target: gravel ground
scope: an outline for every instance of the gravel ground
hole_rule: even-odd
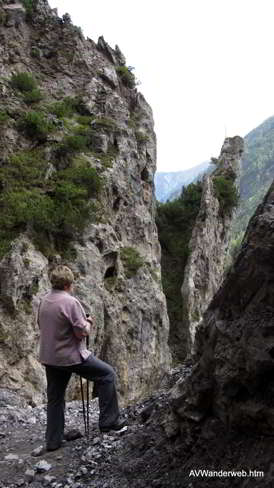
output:
[[[165,388],[151,397],[122,411],[128,422],[128,427],[121,432],[101,435],[98,429],[98,400],[92,400],[90,404],[90,433],[89,440],[84,436],[74,441],[66,442],[59,450],[36,457],[32,454],[43,444],[46,417],[45,406],[33,407],[23,405],[19,397],[9,392],[0,391],[0,488],[15,488],[20,487],[41,488],[46,486],[56,488],[198,488],[217,487],[272,488],[274,484],[274,440],[270,437],[255,437],[249,432],[236,433],[225,431],[219,422],[213,418],[207,419],[203,424],[181,423],[178,432],[178,423],[174,421],[168,393],[168,389],[181,374],[183,370],[175,370],[171,376],[166,379]],[[82,407],[81,402],[67,402],[66,415],[66,430],[83,428]],[[214,476],[202,474],[199,469],[218,472]],[[238,474],[220,475],[221,470]]]

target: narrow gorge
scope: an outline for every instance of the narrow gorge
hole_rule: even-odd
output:
[[[83,36],[81,29],[72,24],[69,14],[59,17],[46,0],[0,0],[0,415],[0,488],[130,488],[224,488],[272,488],[274,475],[272,438],[274,434],[273,377],[274,345],[273,319],[274,191],[273,184],[249,223],[242,245],[234,262],[227,261],[232,222],[238,202],[239,170],[244,149],[243,138],[226,138],[212,173],[185,188],[179,198],[165,204],[156,204],[153,179],[156,167],[156,141],[152,109],[137,88],[134,74],[119,47],[112,48],[101,35],[97,43]],[[123,431],[101,434],[98,429],[98,399],[90,399],[90,434],[73,440],[66,439],[60,448],[52,452],[42,452],[46,420],[45,372],[37,359],[39,336],[36,319],[39,300],[50,287],[48,272],[58,263],[67,264],[75,274],[75,292],[86,311],[95,318],[90,347],[93,352],[115,368],[122,411],[128,425]],[[66,424],[69,429],[84,429],[79,384],[73,380],[67,400]]]

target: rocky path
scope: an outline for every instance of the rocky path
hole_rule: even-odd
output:
[[[153,410],[162,408],[166,402],[166,396],[163,394],[123,411],[123,415],[128,418],[128,427],[120,432],[101,435],[98,429],[98,404],[96,399],[90,402],[90,437],[88,441],[85,436],[74,441],[66,442],[59,450],[35,456],[36,452],[43,443],[46,417],[45,406],[41,406],[33,408],[29,406],[4,405],[0,403],[0,445],[1,449],[0,462],[0,488],[6,488],[27,487],[38,488],[46,486],[54,488],[80,488],[84,487],[109,488],[123,488],[135,486],[151,486],[143,484],[154,478],[151,460],[152,455],[157,456],[156,445],[161,438],[158,431],[161,426],[149,428],[149,418]],[[69,402],[66,409],[66,426],[67,430],[83,428],[82,407],[81,402]],[[132,450],[138,452],[138,456],[132,456]],[[149,450],[148,460],[144,455]],[[11,400],[16,401],[15,395]],[[159,486],[154,483],[152,486]]]
[[[16,395],[0,389],[0,488],[87,488],[265,488],[274,488],[274,442],[272,438],[252,436],[252,432],[235,433],[224,431],[217,419],[211,418],[200,424],[188,422],[180,423],[180,432],[170,404],[170,396],[167,389],[138,404],[124,409],[122,413],[128,420],[128,428],[121,432],[101,435],[98,429],[98,404],[96,399],[90,402],[90,436],[89,441],[84,437],[65,443],[60,449],[37,457],[33,455],[43,443],[46,417],[45,406],[33,407],[28,406]],[[81,402],[69,402],[66,411],[66,430],[83,428],[82,407]],[[248,476],[238,475],[232,478],[196,475],[199,469],[211,470],[230,470],[238,473],[251,470],[258,474]]]

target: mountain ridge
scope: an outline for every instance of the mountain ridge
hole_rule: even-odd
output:
[[[210,167],[210,162],[206,161],[186,170],[171,172],[161,172],[157,171],[154,178],[155,186],[155,192],[157,201],[164,202],[170,199],[174,198],[180,194],[182,187],[187,185],[193,182]]]

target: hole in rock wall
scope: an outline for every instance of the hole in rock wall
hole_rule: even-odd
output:
[[[121,198],[119,197],[115,199],[113,205],[113,210],[117,210],[115,211],[119,210],[121,201]]]
[[[105,264],[105,268],[104,279],[106,281],[110,284],[114,283],[117,277],[117,256],[118,258],[117,252],[113,251],[111,251],[103,256]]]
[[[110,266],[112,267],[107,268],[106,273],[105,271],[104,279],[115,277],[117,276],[117,274],[115,266]]]
[[[116,185],[113,185],[112,187],[113,203],[112,208],[113,206],[113,210],[119,210],[121,202],[121,197],[119,193],[119,191]]]

